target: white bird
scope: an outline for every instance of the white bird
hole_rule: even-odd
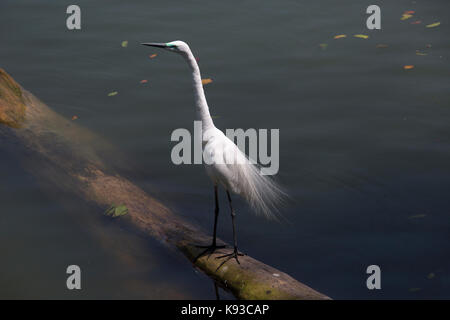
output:
[[[214,184],[215,204],[215,216],[212,245],[202,247],[206,248],[205,252],[213,253],[218,248],[225,247],[216,245],[217,218],[219,213],[218,192],[218,185],[222,186],[226,191],[230,207],[233,231],[234,249],[232,253],[216,257],[220,258],[226,258],[221,265],[233,257],[239,263],[238,256],[244,255],[238,251],[235,222],[235,212],[232,206],[230,191],[243,197],[257,213],[261,214],[268,218],[276,218],[280,201],[284,198],[285,194],[281,189],[272,179],[260,174],[259,167],[251,163],[245,154],[220,130],[216,128],[210,115],[209,109],[203,89],[202,80],[198,64],[188,45],[182,41],[174,41],[167,43],[142,43],[142,45],[157,47],[179,54],[187,61],[191,71],[197,117],[202,123],[202,129],[203,135],[202,139],[203,153],[210,159],[205,166],[208,175]]]

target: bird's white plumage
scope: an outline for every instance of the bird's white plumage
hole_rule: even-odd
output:
[[[181,54],[187,62],[191,70],[197,118],[202,121],[202,128],[203,134],[202,141],[203,151],[206,163],[205,166],[207,173],[215,185],[221,185],[227,190],[240,195],[249,203],[256,213],[260,213],[269,218],[275,218],[278,211],[279,203],[284,197],[284,193],[276,183],[270,178],[261,174],[258,166],[251,163],[243,152],[220,130],[215,127],[209,112],[209,108],[206,99],[203,88],[200,71],[196,60],[187,44],[182,41],[174,41],[167,44],[169,45],[168,50]]]
[[[270,178],[261,174],[259,167],[251,163],[245,154],[220,130],[214,127],[207,131],[203,136],[204,154],[210,160],[205,165],[206,172],[213,182],[217,185],[221,185],[226,189],[243,197],[249,203],[256,213],[262,214],[268,218],[276,218],[281,200],[284,196],[284,193],[278,185]]]

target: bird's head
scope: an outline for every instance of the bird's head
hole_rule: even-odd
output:
[[[188,45],[184,42],[179,40],[175,41],[174,41],[166,43],[141,43],[142,45],[156,47],[164,49],[168,51],[175,52],[181,54],[185,54],[189,53],[190,49]]]

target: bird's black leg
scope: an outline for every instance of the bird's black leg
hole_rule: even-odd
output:
[[[218,192],[218,187],[214,185],[215,201],[215,217],[214,224],[213,237],[212,244],[209,246],[197,246],[195,247],[202,248],[206,248],[194,261],[198,259],[201,256],[209,252],[211,254],[217,249],[226,247],[223,245],[217,246],[216,242],[217,232],[217,227],[219,211]]]
[[[215,290],[216,300],[220,300],[219,290],[218,287],[217,283],[213,280],[214,282],[214,286]]]
[[[213,237],[213,241],[212,246],[215,247],[216,247],[217,226],[219,211],[218,192],[218,187],[216,186],[214,186],[215,200],[215,217],[214,224]]]
[[[244,256],[244,254],[239,252],[237,246],[237,238],[235,224],[235,212],[233,208],[232,203],[231,197],[229,192],[227,189],[227,195],[231,211],[232,224],[233,230],[233,234],[234,248],[233,253],[228,254],[217,257],[217,259],[224,258],[228,258],[226,259],[221,263],[217,269],[218,269],[225,263],[232,258],[235,258],[238,264],[240,264],[238,257],[239,256]]]

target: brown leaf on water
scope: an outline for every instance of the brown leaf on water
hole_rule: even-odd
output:
[[[412,10],[411,10],[409,11],[405,11],[404,14],[412,15],[416,12]]]
[[[202,84],[205,85],[206,85],[213,82],[213,80],[209,78],[205,79],[202,79]]]
[[[149,58],[152,59],[156,57],[158,55],[156,53],[154,54],[149,55]]]
[[[148,83],[148,80],[144,80],[146,79],[142,80],[139,82],[142,84]]]
[[[417,20],[413,22],[410,23],[416,25],[416,24],[420,24],[423,22],[421,20]]]
[[[73,121],[78,119],[78,116],[74,115],[71,119]]]
[[[403,68],[406,70],[410,70],[414,68],[416,66],[412,65],[405,65]]]
[[[419,214],[415,215],[409,216],[409,219],[413,219],[422,218],[426,217],[426,214]]]
[[[414,287],[416,288],[410,288],[409,291],[412,292],[416,292],[421,290],[421,288],[420,288]]]

